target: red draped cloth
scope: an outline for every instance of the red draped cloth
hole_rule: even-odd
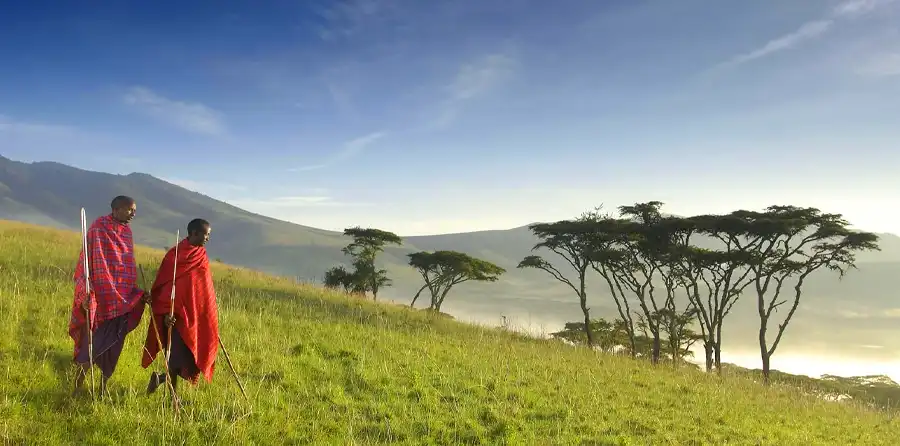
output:
[[[191,354],[199,372],[192,374],[186,373],[187,368],[182,368],[182,377],[196,384],[201,372],[208,382],[212,380],[219,343],[216,295],[214,289],[206,248],[193,246],[185,238],[177,247],[177,263],[173,265],[175,258],[175,249],[170,249],[163,260],[151,290],[153,316],[160,331],[159,338],[165,349],[168,331],[163,322],[163,318],[170,313],[173,268],[177,267],[175,278],[174,314],[176,319],[175,328]],[[151,323],[148,329],[142,365],[145,369],[151,364],[160,350],[155,332]]]
[[[128,225],[118,222],[109,214],[95,220],[88,229],[87,236],[91,290],[90,297],[90,322],[86,317],[82,304],[87,296],[85,283],[84,264],[84,249],[80,253],[73,277],[75,284],[74,298],[68,331],[74,342],[74,358],[81,356],[87,362],[86,354],[81,354],[81,349],[87,347],[87,343],[84,339],[88,326],[94,332],[106,322],[116,320],[126,316],[127,327],[123,328],[126,332],[115,335],[120,338],[138,326],[143,312],[143,305],[139,305],[143,292],[136,285],[136,267],[132,231]],[[95,338],[95,344],[115,344],[117,341],[100,342]],[[98,352],[95,345],[95,357],[104,352]]]

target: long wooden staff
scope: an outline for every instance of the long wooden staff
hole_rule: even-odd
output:
[[[176,233],[176,241],[174,249],[173,266],[173,278],[170,296],[170,321],[174,316],[175,289],[177,272],[177,260],[178,246],[180,242],[180,229]],[[174,324],[168,324],[168,337],[167,341],[168,347],[166,353],[166,363],[168,364],[171,355],[172,337]],[[173,401],[177,401],[177,398],[173,398]],[[171,377],[167,377],[167,379]]]
[[[85,287],[87,308],[85,309],[86,321],[86,325],[89,338],[89,365],[91,377],[90,394],[94,399],[94,389],[95,383],[93,361],[93,339],[92,322],[90,313],[91,295],[91,290],[88,243],[87,238],[87,226],[85,209],[82,206],[80,215],[81,221],[83,260]]]
[[[237,374],[226,349],[220,338],[219,339],[219,344],[226,358],[226,360],[239,387],[243,396],[244,396],[245,400],[250,401],[246,394],[245,390]]]
[[[151,326],[157,342],[159,353],[162,353],[163,348],[162,345],[159,331],[155,323],[155,316],[152,310],[152,304],[147,304],[150,308],[150,316]],[[172,378],[170,375],[167,361],[163,361],[166,374],[166,382],[171,393],[173,399],[178,398],[171,380]],[[142,265],[139,265],[139,268],[142,282],[146,291],[150,293],[150,289],[146,288],[146,277]]]
[[[227,364],[228,364],[233,376],[237,383],[245,400],[249,401],[244,388],[232,363],[229,355],[222,341],[220,335],[218,341],[218,342],[226,358]],[[218,318],[218,302],[216,302],[217,312],[217,320]]]

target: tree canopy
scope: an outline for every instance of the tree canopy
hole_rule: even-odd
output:
[[[410,266],[416,269],[423,277],[425,284],[419,291],[419,293],[428,288],[431,299],[429,308],[439,312],[443,303],[453,286],[469,281],[496,282],[506,270],[490,262],[472,257],[464,253],[453,251],[443,250],[432,252],[419,252],[408,254]],[[418,297],[418,292],[413,301]]]
[[[342,252],[354,259],[352,263],[353,271],[348,271],[342,266],[338,266],[326,271],[324,283],[328,287],[334,288],[342,287],[347,291],[365,295],[368,291],[373,293],[373,300],[377,300],[379,290],[392,284],[386,270],[377,268],[375,263],[377,255],[382,252],[387,244],[402,245],[402,239],[394,233],[374,228],[351,227],[344,230],[344,235],[352,237],[353,241],[343,248]]]

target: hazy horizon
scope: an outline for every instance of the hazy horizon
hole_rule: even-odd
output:
[[[814,349],[807,347],[798,347],[787,342],[779,348],[772,358],[772,368],[787,373],[805,375],[816,378],[826,374],[846,377],[872,375],[885,375],[900,384],[900,349],[892,355],[897,359],[873,358],[869,355],[827,354],[822,347]],[[566,320],[527,312],[523,317],[521,309],[511,309],[500,312],[505,316],[511,328],[536,336],[547,336],[551,333],[563,329],[565,322],[571,322],[577,318]],[[502,324],[501,314],[479,314],[475,311],[465,309],[467,304],[449,300],[444,311],[458,320],[479,325],[498,327]],[[758,349],[746,348],[728,348],[728,337],[722,351],[722,361],[751,369],[761,369],[761,361]],[[703,348],[699,343],[690,348],[695,354],[686,360],[702,366],[703,358]],[[408,306],[408,301],[387,299],[396,304]],[[791,333],[787,332],[786,340],[790,341]],[[572,304],[577,305],[573,297]]]

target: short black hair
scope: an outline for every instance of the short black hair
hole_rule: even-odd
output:
[[[187,229],[188,235],[190,235],[197,231],[201,231],[205,228],[210,226],[209,222],[203,219],[196,218],[188,223]]]
[[[110,205],[112,210],[119,209],[125,207],[130,206],[135,203],[134,199],[128,196],[122,195],[118,195],[111,201]]]

